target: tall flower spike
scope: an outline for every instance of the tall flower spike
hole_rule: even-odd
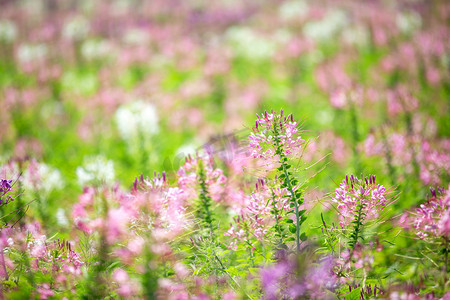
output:
[[[274,114],[273,110],[270,112],[264,111],[264,117],[259,118],[255,121],[259,126],[253,130],[249,137],[253,157],[262,159],[275,161],[279,164],[277,168],[277,176],[275,180],[279,179],[280,186],[286,193],[284,199],[288,206],[294,208],[286,214],[293,214],[296,220],[292,223],[293,219],[288,218],[289,230],[291,233],[295,234],[295,238],[289,238],[289,240],[295,240],[297,250],[300,250],[300,242],[306,240],[305,233],[300,234],[300,229],[302,224],[306,219],[305,210],[300,210],[300,206],[303,202],[303,195],[298,181],[295,177],[290,169],[292,166],[288,160],[301,152],[304,145],[304,141],[301,137],[298,123],[294,121],[292,113],[288,118],[283,117],[283,112],[281,109],[280,114]],[[276,221],[281,243],[284,239],[284,235],[279,226],[279,222],[282,217],[279,213],[279,205],[278,201],[271,201],[273,214]]]

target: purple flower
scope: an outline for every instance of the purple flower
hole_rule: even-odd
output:
[[[272,266],[262,269],[261,273],[261,281],[264,294],[264,299],[272,300],[279,299],[296,299],[300,297],[305,297],[309,299],[327,299],[326,290],[335,290],[337,283],[337,278],[333,271],[334,261],[332,257],[328,257],[316,263],[311,262],[315,260],[310,256],[298,256],[300,257],[282,255],[278,263]]]
[[[11,191],[12,187],[11,182],[12,184],[12,180],[2,179],[0,179],[0,205],[4,205],[14,200],[14,198],[10,195],[9,194]]]
[[[10,191],[12,186],[11,185],[12,180],[2,179],[0,181],[0,192],[3,196],[4,195]]]

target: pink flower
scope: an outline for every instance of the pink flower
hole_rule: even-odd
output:
[[[342,227],[350,225],[354,220],[358,212],[360,206],[362,205],[362,213],[365,217],[365,220],[374,219],[378,216],[379,211],[383,210],[387,202],[386,195],[387,197],[387,192],[384,186],[376,183],[374,175],[367,177],[364,179],[359,179],[351,174],[350,179],[347,176],[346,178],[335,191],[335,197],[331,200],[337,204],[337,208],[340,214],[339,217],[340,221],[339,223]]]
[[[288,116],[283,116],[283,110],[281,110],[280,114],[269,113],[266,110],[262,116],[257,115],[256,125],[251,133],[249,137],[249,145],[252,150],[251,154],[253,158],[261,158],[270,159],[274,157],[278,145],[282,145],[285,156],[292,156],[299,153],[302,148],[304,140],[301,138],[300,133],[299,125],[293,118],[292,114]]]
[[[416,209],[415,213],[410,213],[410,219],[405,221],[404,226],[407,228],[414,228],[418,237],[422,239],[434,238],[438,238],[442,237],[446,238],[450,238],[450,185],[448,190],[441,189],[437,191],[435,189],[431,189],[432,197],[422,204]]]
[[[136,283],[129,278],[128,273],[124,270],[120,268],[119,268],[114,271],[114,272],[112,276],[113,280],[115,280],[119,285],[117,292],[120,296],[126,298],[131,297],[137,293],[137,291],[138,287]]]

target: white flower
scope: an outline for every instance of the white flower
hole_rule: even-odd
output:
[[[137,138],[153,135],[159,132],[158,117],[155,107],[151,104],[141,101],[137,101],[126,105],[119,107],[115,114],[115,117],[119,132],[122,138],[127,141],[131,141]]]
[[[293,1],[287,1],[282,4],[279,9],[279,15],[281,19],[288,20],[292,20],[299,19],[302,17],[306,15],[309,9],[308,5],[306,1],[300,0],[295,0]]]
[[[65,211],[63,208],[58,208],[56,214],[56,218],[57,224],[61,226],[65,226],[69,225],[69,222],[66,216]]]
[[[197,147],[193,144],[186,144],[177,149],[176,154],[178,156],[187,157],[185,156],[191,155],[195,155]]]
[[[81,47],[81,52],[84,58],[88,60],[97,59],[106,57],[111,54],[111,46],[107,41],[103,40],[96,40],[90,39],[85,41],[84,41]]]
[[[401,13],[397,15],[396,22],[397,27],[404,33],[410,33],[420,28],[422,24],[422,20],[420,15],[412,11],[409,12]]]
[[[237,55],[243,56],[249,59],[255,60],[266,59],[271,57],[275,53],[277,45],[276,42],[270,39],[267,39],[255,32],[251,28],[243,27],[230,27],[226,32],[226,37],[229,43],[233,46],[235,50]]]
[[[356,25],[345,29],[342,34],[342,37],[345,42],[349,44],[354,45],[361,47],[364,47],[369,45],[370,41],[370,33],[367,28],[363,26]]]
[[[48,50],[46,45],[41,43],[41,44],[21,44],[17,52],[17,56],[18,60],[22,63],[27,63],[32,61],[41,60],[47,56]]]
[[[308,37],[316,41],[320,42],[324,42],[330,40],[346,26],[348,22],[348,18],[344,11],[338,10],[334,10],[327,13],[320,21],[308,22],[303,28],[303,34]]]
[[[17,35],[17,29],[16,25],[12,22],[8,20],[0,20],[0,42],[5,42],[9,43],[14,41],[16,39]]]
[[[89,32],[90,28],[90,26],[89,21],[84,18],[80,17],[76,17],[65,23],[63,28],[62,33],[64,37],[70,40],[81,40],[86,37]]]
[[[123,37],[123,41],[127,44],[132,45],[144,45],[149,42],[150,38],[150,36],[148,32],[142,29],[137,28],[133,28],[126,31]]]
[[[84,158],[83,166],[77,168],[76,172],[78,179],[78,183],[82,186],[89,184],[99,184],[103,183],[109,185],[113,184],[115,179],[114,164],[111,160],[107,160],[103,155],[97,155],[99,156],[87,157]]]
[[[26,170],[23,175],[23,183],[26,189],[36,189],[42,195],[47,196],[51,191],[55,190],[59,190],[63,188],[65,184],[60,172],[58,169],[51,167],[43,163],[38,163],[36,170],[35,169],[36,174],[30,174],[30,169]]]

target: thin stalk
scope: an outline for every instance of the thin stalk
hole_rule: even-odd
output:
[[[298,252],[300,249],[300,224],[299,211],[297,199],[290,182],[286,167],[286,166],[283,162],[282,167],[283,165],[283,171],[286,177],[286,181],[288,186],[288,190],[291,194],[292,197],[294,201],[295,214],[296,218],[296,242]]]
[[[275,223],[275,228],[280,238],[280,246],[283,245],[284,241],[283,237],[284,237],[283,231],[282,231],[280,223],[279,213],[278,209],[275,206],[275,195],[273,191],[274,190],[271,190],[272,194],[272,202],[273,212],[275,219],[276,225]]]
[[[364,205],[363,206],[362,200],[359,208],[355,226],[354,229],[354,230],[351,236],[352,236],[352,240],[350,241],[351,251],[349,258],[349,260],[350,260],[353,254],[355,247],[357,243],[358,238],[361,231],[360,228],[362,224],[361,225],[362,217],[362,213]]]
[[[201,203],[201,207],[203,211],[203,217],[205,222],[208,226],[210,231],[210,235],[214,242],[214,229],[213,222],[212,213],[210,209],[211,204],[211,200],[208,194],[205,175],[202,162],[203,161],[199,160],[199,182],[200,188],[199,199]]]

